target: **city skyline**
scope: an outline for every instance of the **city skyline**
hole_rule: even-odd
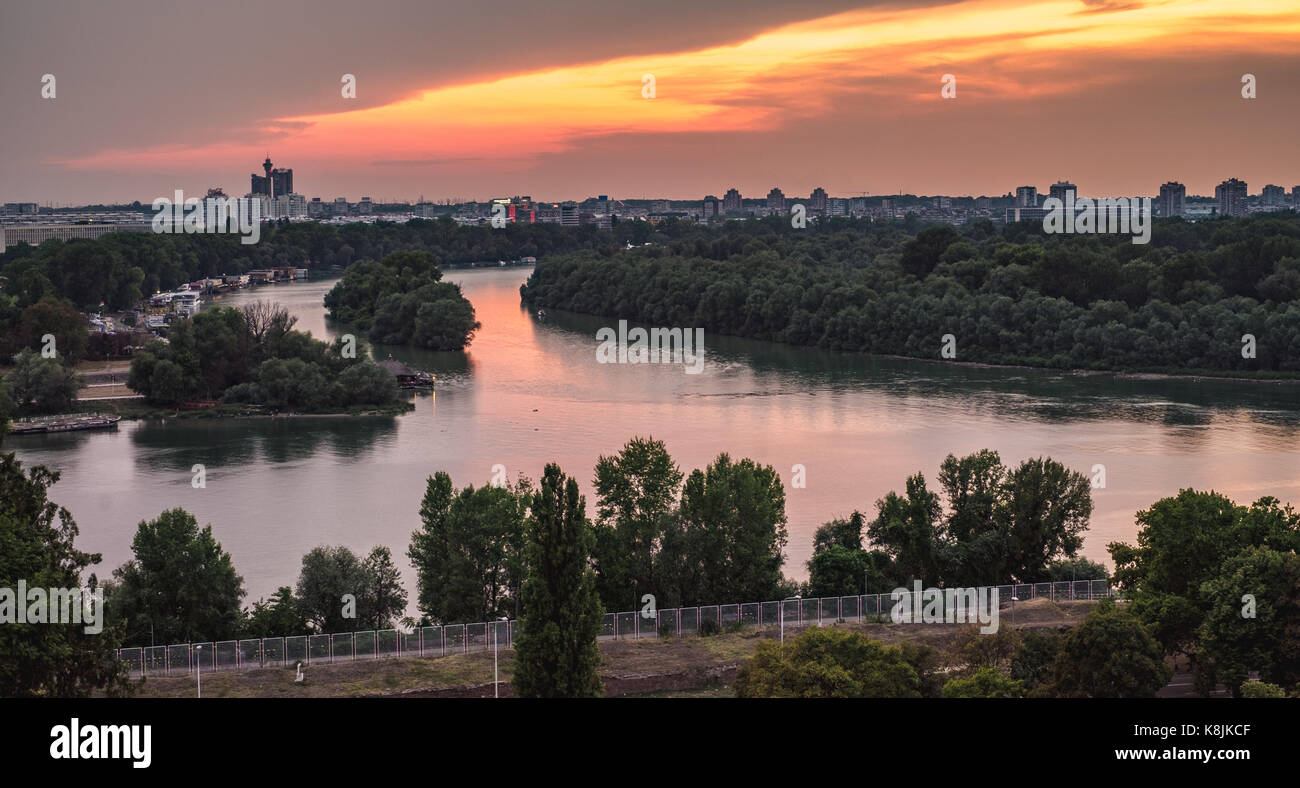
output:
[[[786,193],[980,195],[992,184],[1049,184],[1078,172],[1098,194],[1148,194],[1175,176],[1191,194],[1209,194],[1226,177],[1290,187],[1300,176],[1290,132],[1300,117],[1293,85],[1300,84],[1300,12],[1289,2],[1262,0],[1245,9],[1224,0],[1123,4],[1020,0],[972,0],[956,3],[812,2],[792,8],[727,1],[691,13],[692,25],[672,24],[677,2],[661,3],[654,15],[574,0],[519,11],[497,27],[453,6],[394,2],[359,20],[345,4],[321,3],[310,32],[287,4],[258,9],[258,16],[221,13],[195,5],[142,29],[116,10],[83,8],[84,28],[104,35],[68,35],[43,5],[0,10],[0,81],[13,109],[1,122],[10,151],[0,163],[1,200],[86,204],[150,199],[180,189],[200,195],[212,185],[243,194],[235,175],[270,151],[305,175],[303,194],[388,197],[525,194],[695,199],[733,187],[756,198],[778,183]],[[236,43],[229,58],[219,52],[190,68],[200,33]],[[172,63],[175,79],[123,79],[123,73],[150,74],[150,62]],[[45,73],[58,78],[56,98],[40,97]],[[1257,98],[1241,97],[1244,74],[1256,78]],[[356,99],[342,98],[341,80],[355,76]],[[950,73],[956,98],[940,96]],[[492,38],[494,48],[474,47],[475,36]],[[276,38],[288,25],[296,31],[293,41]]]

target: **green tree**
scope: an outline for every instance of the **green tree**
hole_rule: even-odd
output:
[[[1087,529],[1092,510],[1091,489],[1088,477],[1048,458],[1027,459],[1011,473],[1007,481],[1005,508],[1006,536],[1012,560],[1009,566],[1010,578],[1023,582],[1032,582],[1046,576],[1049,564],[1058,555],[1073,557],[1082,544],[1082,534]]]
[[[762,466],[747,458],[734,462],[723,452],[707,469],[693,471],[683,486],[680,507],[682,527],[687,533],[686,563],[693,569],[698,580],[698,597],[684,597],[682,604],[773,599],[781,589],[783,553],[788,538],[784,491],[779,475],[771,466]]]
[[[879,550],[865,551],[862,546],[862,533],[865,523],[863,515],[856,511],[847,519],[837,519],[821,525],[814,534],[814,553],[808,562],[809,576],[807,595],[811,597],[843,596],[883,592],[898,584],[891,578],[890,556]]]
[[[941,579],[938,554],[942,544],[940,526],[941,504],[937,495],[929,491],[923,476],[919,473],[907,479],[905,497],[891,492],[877,502],[877,518],[868,525],[868,537],[892,559],[895,577],[905,579],[920,579],[924,584],[937,585]]]
[[[1061,638],[1060,647],[1054,666],[1054,686],[1056,694],[1069,697],[1110,697],[1125,698],[1152,697],[1169,682],[1172,672],[1164,662],[1161,646],[1139,620],[1126,610],[1121,609],[1108,599],[1103,599],[1082,623],[1066,632]]]
[[[29,349],[25,349],[14,358],[15,365],[6,378],[9,395],[17,411],[21,413],[60,413],[69,411],[75,401],[81,380],[71,369],[55,359],[44,358]]]
[[[44,466],[36,466],[26,473],[12,453],[0,456],[0,588],[16,589],[20,579],[30,588],[60,589],[87,588],[92,592],[99,587],[94,573],[84,578],[83,572],[101,560],[100,555],[82,552],[73,545],[79,530],[69,512],[48,499],[48,491],[60,475]],[[122,631],[117,619],[105,616],[105,628],[98,634],[87,633],[85,624],[4,623],[0,628],[0,697],[84,697],[96,691],[118,696],[128,691],[125,666],[113,658],[113,650],[121,644]],[[8,604],[27,604],[27,600],[10,600]]]
[[[1168,653],[1188,653],[1195,661],[1198,632],[1207,613],[1218,601],[1205,596],[1208,591],[1220,591],[1222,586],[1207,586],[1230,560],[1248,547],[1264,547],[1294,554],[1300,544],[1300,515],[1269,497],[1262,498],[1248,508],[1238,506],[1221,494],[1187,489],[1173,497],[1162,499],[1136,515],[1139,529],[1136,546],[1112,542],[1108,547],[1115,565],[1114,580],[1131,599],[1135,614],[1149,625]]]
[[[25,307],[20,318],[19,334],[21,347],[39,352],[45,347],[45,335],[54,335],[54,347],[60,361],[70,365],[74,364],[84,357],[89,341],[86,319],[70,301],[52,298],[45,298]]]
[[[598,498],[594,563],[598,578],[597,585],[602,601],[608,609],[629,610],[640,606],[642,594],[654,594],[665,605],[674,604],[656,582],[655,566],[672,511],[677,502],[683,475],[662,442],[649,438],[634,437],[614,456],[601,456],[596,464],[594,484]]]
[[[260,599],[247,611],[244,627],[244,636],[251,638],[266,638],[295,636],[304,634],[307,630],[307,624],[290,587],[282,586],[274,593],[269,601]]]
[[[1023,682],[1028,691],[1033,692],[1042,687],[1048,695],[1053,679],[1054,664],[1060,650],[1061,636],[1056,631],[1040,632],[1026,630],[1021,635],[1021,646],[1010,665],[1010,677]]]
[[[517,643],[513,685],[520,697],[598,697],[604,693],[598,670],[600,655],[596,640],[604,613],[595,589],[595,575],[589,565],[593,538],[576,481],[566,477],[556,464],[548,464],[533,499],[527,523],[526,561],[527,573],[522,596],[523,611]]]
[[[230,556],[214,538],[210,524],[200,529],[194,516],[182,508],[164,511],[154,520],[140,522],[132,542],[133,559],[114,571],[116,585],[108,600],[110,611],[127,623],[126,642],[133,645],[197,642],[234,639],[239,635],[242,619],[241,601],[244,595],[243,581],[236,571]]]
[[[783,697],[896,698],[921,698],[920,678],[899,647],[882,645],[860,633],[837,629],[813,627],[786,644],[769,641],[760,642],[753,656],[739,668],[735,685],[736,696],[743,698]]]
[[[522,580],[522,549],[525,518],[531,496],[529,482],[521,478],[514,488],[487,486],[476,489],[471,485],[456,493],[447,474],[441,471],[428,479],[420,510],[422,529],[413,533],[408,555],[417,571],[418,607],[433,621],[441,623],[474,623],[517,613],[517,592]]]
[[[387,547],[375,547],[364,560],[343,545],[316,547],[304,555],[295,593],[301,613],[311,627],[322,634],[390,628],[406,607],[406,595],[400,584],[400,577]]]
[[[392,628],[405,610],[407,603],[407,596],[401,582],[400,572],[393,562],[390,549],[384,546],[375,546],[362,562],[361,568],[364,584],[362,592],[363,604],[359,605],[359,619],[363,629],[379,630]]]
[[[1257,670],[1262,680],[1288,686],[1300,683],[1300,555],[1252,545],[1228,559],[1213,578],[1202,585],[1201,596],[1209,607],[1198,629],[1196,651],[1204,676],[1199,683],[1206,690],[1218,681],[1232,688],[1236,696],[1252,670]]]

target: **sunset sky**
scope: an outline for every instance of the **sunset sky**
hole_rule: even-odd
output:
[[[1154,194],[1164,180],[1182,180],[1193,194],[1209,194],[1223,178],[1240,177],[1257,193],[1265,183],[1300,184],[1300,4],[1293,0],[971,0],[955,3],[727,0],[613,4],[591,0],[483,4],[378,0],[374,2],[80,3],[8,1],[0,10],[0,78],[6,111],[0,118],[0,200],[61,203],[142,200],[215,186],[242,195],[264,156],[295,170],[296,191],[326,199],[479,199],[516,194],[559,200],[590,196],[697,198],[736,187],[747,197],[761,197],[774,185],[795,196],[821,186],[832,194],[1003,194],[1020,185],[1072,180],[1084,194]],[[1242,74],[1256,76],[1258,99],[1242,99]],[[342,75],[356,75],[357,99],[341,97]],[[939,96],[945,73],[956,76],[956,99]],[[41,98],[41,77],[56,76],[56,99]],[[654,76],[656,97],[643,99],[643,76]]]

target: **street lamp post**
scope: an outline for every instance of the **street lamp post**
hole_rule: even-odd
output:
[[[1020,601],[1017,596],[1013,595],[1010,597],[1011,603],[1013,623],[1013,631],[1015,628],[1015,603]]]
[[[498,660],[498,644],[499,640],[496,622],[494,622],[493,634],[494,654],[494,698],[499,698],[499,683]],[[509,621],[508,617],[501,617],[499,621]]]
[[[780,623],[780,642],[784,644],[784,604],[789,601],[796,600],[801,600],[801,595],[797,595],[786,599],[780,603],[779,617]]]
[[[199,652],[195,665],[196,669],[197,691],[197,697],[201,699],[201,652],[202,646],[198,644],[195,648],[197,652]]]

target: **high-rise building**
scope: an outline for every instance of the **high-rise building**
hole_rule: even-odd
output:
[[[704,198],[701,214],[701,222],[707,222],[716,221],[721,217],[722,211],[722,202],[715,196],[709,195]]]
[[[1049,197],[1061,200],[1062,202],[1066,202],[1066,193],[1073,192],[1077,195],[1077,188],[1075,184],[1065,181],[1058,181],[1049,188]]]
[[[816,214],[826,214],[827,192],[821,187],[816,187],[810,196],[809,201],[809,212]]]
[[[775,212],[784,212],[786,199],[782,191],[778,188],[772,188],[767,196],[766,203],[768,209]]]
[[[560,209],[560,224],[564,226],[578,226],[581,222],[579,207],[576,202],[569,201],[561,204]]]
[[[1037,189],[1033,186],[1022,186],[1016,188],[1016,208],[1030,208],[1037,207]]]
[[[274,167],[268,155],[262,164],[265,175],[252,174],[250,193],[254,195],[267,196],[272,198],[293,193],[293,169],[278,169]]]
[[[1245,214],[1248,193],[1246,183],[1235,178],[1231,178],[1216,187],[1215,195],[1218,206],[1218,214],[1222,216],[1240,216]]]
[[[1286,193],[1284,187],[1270,184],[1263,187],[1262,194],[1262,204],[1269,207],[1281,207],[1285,205],[1286,199]]]
[[[1182,216],[1185,214],[1186,188],[1183,184],[1176,182],[1167,182],[1160,187],[1158,199],[1155,206],[1155,211],[1157,215],[1164,217]]]
[[[742,197],[738,190],[734,188],[730,188],[725,194],[722,203],[722,210],[727,213],[733,212],[738,212],[742,210]]]

